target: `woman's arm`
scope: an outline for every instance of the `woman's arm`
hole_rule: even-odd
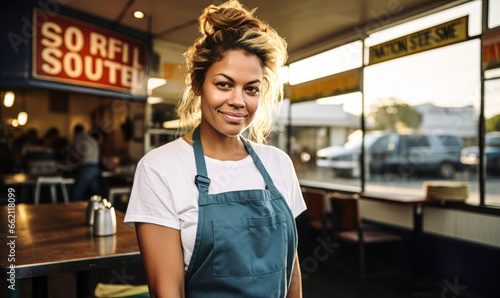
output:
[[[287,296],[287,298],[302,298],[302,288],[301,275],[298,257],[297,252],[293,267],[291,280],[289,290]]]
[[[184,267],[183,254],[180,235],[180,231],[175,229],[147,223],[136,223],[136,232],[143,261],[147,276],[149,291],[152,298],[185,298],[184,287]]]

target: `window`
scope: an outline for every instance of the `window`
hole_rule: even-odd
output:
[[[364,80],[366,125],[368,130],[392,132],[394,139],[393,148],[400,148],[391,154],[370,156],[370,162],[377,163],[367,167],[371,169],[366,178],[365,191],[422,195],[422,183],[427,180],[468,180],[473,186],[469,202],[479,204],[478,182],[477,175],[464,173],[460,159],[462,145],[472,143],[476,137],[480,100],[477,94],[480,86],[479,62],[480,44],[477,39],[365,67]],[[471,57],[466,60],[459,57]]]
[[[362,133],[361,129],[362,97],[359,84],[361,72],[359,68],[362,64],[362,41],[356,41],[306,59],[291,64],[289,68],[290,83],[289,90],[290,99],[283,107],[286,112],[281,114],[275,130],[282,133],[286,124],[290,124],[289,153],[294,163],[297,174],[302,183],[309,182],[328,184],[324,187],[337,188],[354,187],[357,192],[361,189],[360,172],[360,164]],[[280,140],[273,139],[273,143],[278,144],[283,148],[284,144]],[[299,96],[293,94],[304,94]],[[292,104],[287,106],[291,100]]]
[[[290,64],[290,84],[293,85],[323,77],[333,74],[360,67],[362,63],[361,58],[362,41],[357,41],[333,49],[305,59],[299,61],[294,63]]]
[[[389,146],[389,136],[381,136],[375,140],[372,145],[368,144],[366,144],[367,149],[368,149],[374,152],[378,152],[391,150],[394,146],[392,141],[391,143],[391,146]]]
[[[373,192],[423,195],[422,184],[426,180],[468,181],[472,187],[468,203],[479,204],[478,179],[475,173],[466,171],[461,161],[461,149],[472,144],[477,138],[479,112],[481,101],[478,92],[480,88],[480,43],[478,39],[474,39],[368,66],[364,70],[364,106],[367,135],[371,131],[383,132],[390,135],[385,144],[382,138],[371,146],[365,144],[366,160],[365,191]],[[365,41],[368,64],[368,47],[387,41],[467,15],[469,19],[468,36],[481,34],[481,1],[474,1],[384,30],[371,34]],[[383,151],[380,145],[388,146]]]
[[[360,108],[361,104],[361,94],[354,95],[340,95],[325,101],[316,100],[292,104],[291,109],[291,121],[290,154],[295,166],[300,181],[312,181],[330,184],[331,188],[354,187],[360,187],[360,166],[361,142],[362,138],[360,113],[355,114],[347,108],[353,104],[352,99]]]
[[[499,26],[500,26],[500,0],[489,0],[488,17],[488,26],[489,28],[493,28]]]
[[[481,33],[482,1],[471,1],[461,5],[371,34],[363,41],[365,46],[365,65],[363,69],[363,94],[356,92],[304,102],[291,104],[289,148],[301,183],[308,184],[315,182],[317,186],[342,190],[375,192],[408,195],[423,195],[422,184],[429,180],[454,181],[467,181],[470,186],[468,204],[476,205],[480,203],[480,183],[485,183],[486,189],[484,196],[486,205],[500,205],[500,81],[497,74],[500,68],[486,71],[485,100],[486,141],[485,158],[487,173],[485,181],[479,181],[478,165],[479,155],[479,140],[478,136],[481,106],[481,68],[480,63],[481,43],[478,37]],[[468,40],[379,63],[369,65],[369,47],[459,18],[468,15]],[[290,67],[291,85],[325,76],[323,70],[316,72],[316,65],[304,63],[304,67],[315,75],[303,80],[293,80],[293,71],[298,72],[300,61]],[[499,15],[496,8],[500,1],[490,0],[490,28]],[[342,68],[328,73],[337,73],[351,68]],[[365,123],[364,136],[361,128],[361,120]],[[337,48],[327,53],[341,53]],[[365,118],[361,119],[362,110]]]
[[[438,136],[438,138],[443,145],[445,146],[454,147],[452,146],[458,147],[462,146],[462,145],[458,138],[450,136],[446,136],[442,135],[443,136]]]
[[[485,204],[490,205],[500,205],[500,79],[486,81],[485,86],[485,149],[486,174],[485,195]]]

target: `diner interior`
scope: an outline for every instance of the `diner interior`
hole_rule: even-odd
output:
[[[329,0],[240,0],[286,39],[289,58],[279,75],[285,94],[267,143],[288,153],[294,165],[307,208],[296,220],[303,297],[500,297],[497,279],[500,275],[500,0],[363,0],[351,1]],[[0,178],[1,297],[147,297],[146,278],[134,229],[123,223],[138,162],[146,153],[178,138],[179,119],[174,108],[185,86],[183,54],[200,35],[197,18],[205,6],[225,1],[117,0],[24,0],[4,2],[0,20]],[[79,192],[78,181],[85,170],[87,151],[94,151],[95,180],[91,187]],[[109,43],[107,48],[87,46],[89,40]],[[85,136],[85,147],[74,145]]]

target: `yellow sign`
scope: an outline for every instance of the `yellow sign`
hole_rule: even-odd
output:
[[[468,36],[468,15],[430,28],[426,29],[370,47],[369,50],[369,65],[409,55],[455,43],[462,41],[467,40]]]
[[[296,85],[290,86],[290,92],[289,96],[292,103],[310,100],[325,97],[338,95],[352,92],[360,90],[360,79],[361,69],[356,69],[350,71],[314,80]]]

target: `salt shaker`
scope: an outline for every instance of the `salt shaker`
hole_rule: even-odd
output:
[[[86,214],[86,224],[92,226],[94,223],[94,209],[99,207],[100,201],[101,203],[102,197],[99,195],[92,195],[88,203]]]
[[[116,234],[116,215],[114,207],[112,207],[110,202],[105,199],[103,199],[99,205],[94,211],[94,223],[93,234],[96,236],[108,236]]]

